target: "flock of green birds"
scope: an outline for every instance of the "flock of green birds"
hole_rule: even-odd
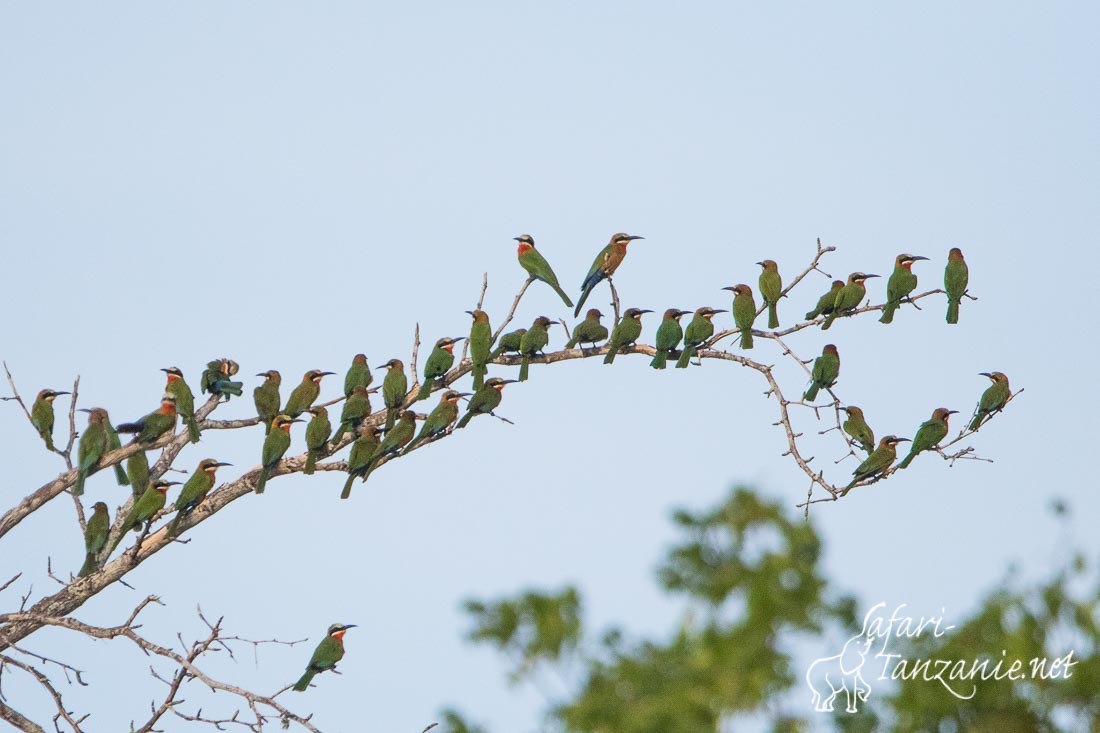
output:
[[[528,379],[530,362],[547,348],[552,319],[541,315],[530,325],[493,338],[488,313],[473,309],[469,336],[439,338],[425,362],[420,390],[411,395],[403,361],[394,358],[377,368],[387,370],[380,387],[372,388],[373,373],[364,354],[356,354],[344,378],[342,407],[335,425],[325,406],[316,406],[322,379],[335,373],[313,369],[305,373],[284,403],[280,397],[282,375],[274,369],[256,375],[264,380],[253,392],[257,418],[266,430],[254,491],[261,494],[291,445],[291,426],[309,416],[304,438],[307,452],[303,473],[313,474],[318,460],[339,449],[344,435],[352,437],[342,498],[348,498],[355,480],[366,481],[379,463],[466,426],[473,417],[492,413],[500,405],[505,385]],[[202,437],[194,396],[180,369],[170,366],[160,408],[133,422],[114,425],[103,408],[86,409],[88,424],[80,436],[73,493],[79,496],[105,454],[122,446],[119,434],[133,434],[133,442],[152,447],[165,435],[173,435],[181,418],[193,444]],[[178,482],[152,478],[145,449],[113,467],[118,485],[131,485],[134,501],[109,549],[111,524],[106,503],[97,501],[87,522],[82,578],[99,570],[128,530],[147,531],[165,507],[168,489]],[[848,404],[843,430],[866,456],[841,496],[858,483],[882,477],[895,464],[898,443],[911,442],[909,453],[896,468],[906,468],[919,453],[936,449],[948,433],[948,417],[956,411],[938,407],[910,439],[887,435],[877,442],[861,408]],[[695,311],[685,329],[679,321],[690,312],[673,308],[665,310],[656,334],[651,367],[664,370],[671,356],[677,368],[685,368],[715,334],[714,317],[727,310],[702,307]],[[750,285],[740,284],[725,288],[733,293],[732,316],[743,349],[752,349],[755,319],[766,310],[769,330],[779,328],[778,302],[786,295],[776,261],[762,260],[758,288],[763,302],[759,309]],[[573,330],[565,348],[606,348],[605,364],[639,340],[646,309],[627,308],[609,333],[599,309],[591,308]],[[845,281],[835,280],[804,319],[820,319],[822,330],[859,311],[866,297],[866,280],[880,276],[856,271]],[[201,460],[174,502],[175,515],[166,530],[174,536],[215,485],[217,470],[229,464],[208,458]],[[630,243],[643,237],[617,232],[597,256],[583,282],[575,316],[599,282],[610,279],[624,259]],[[887,285],[880,321],[888,324],[918,286],[913,264],[928,258],[899,253]],[[226,400],[243,395],[243,383],[234,379],[240,366],[229,358],[209,362],[199,381],[200,392]],[[532,281],[547,283],[570,308],[573,304],[529,234],[516,237],[518,261]],[[947,323],[957,323],[960,302],[967,292],[968,270],[962,251],[952,248],[945,268],[944,287],[948,302]],[[334,624],[315,652],[297,689],[305,690],[314,674],[334,667],[343,655],[343,635],[350,626]],[[980,399],[968,429],[974,430],[1006,405],[1012,395],[1007,376],[1000,372],[983,373],[992,383]],[[837,381],[841,363],[836,345],[828,344],[813,364],[811,382],[803,400],[813,402],[821,389],[829,390]],[[31,421],[49,450],[53,450],[54,400],[67,392],[45,389],[39,392],[30,411]],[[466,339],[473,378],[472,393],[450,390],[444,379],[455,363],[454,347]],[[517,380],[488,377],[488,364],[505,355],[519,355],[520,368]],[[418,417],[409,407],[441,388],[441,399],[416,431]],[[385,409],[385,423],[373,420],[370,396],[381,391]],[[469,400],[460,419],[459,401]]]

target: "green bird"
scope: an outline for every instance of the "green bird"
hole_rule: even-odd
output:
[[[129,483],[135,500],[143,494],[148,487],[150,476],[150,468],[147,455],[144,451],[140,451],[129,456],[126,463],[126,471]]]
[[[912,440],[909,453],[898,465],[899,469],[907,468],[918,454],[936,448],[947,435],[949,429],[948,422],[949,416],[958,412],[941,407],[934,410],[930,419],[921,424]]]
[[[774,329],[780,326],[777,314],[777,304],[782,294],[782,279],[777,267],[777,263],[772,260],[764,260],[756,263],[762,267],[762,271],[759,277],[758,283],[761,296],[768,308],[768,328]],[[736,320],[736,307],[733,314]]]
[[[502,335],[499,340],[496,348],[491,353],[487,359],[494,360],[503,354],[508,353],[519,353],[523,336],[527,330],[526,328],[520,328]]]
[[[193,511],[206,497],[215,484],[217,471],[220,467],[231,466],[231,464],[208,458],[200,461],[195,471],[184,484],[182,489],[174,504],[176,515],[168,527],[168,533],[174,536],[177,532],[179,523]]]
[[[578,317],[586,301],[595,287],[604,279],[610,279],[621,264],[625,258],[628,246],[631,241],[645,239],[643,237],[619,232],[613,235],[608,243],[596,257],[581,286],[581,296],[575,308],[574,316]]]
[[[106,554],[107,558],[112,554],[128,530],[141,531],[143,525],[148,525],[164,507],[166,503],[166,494],[170,486],[176,485],[180,482],[166,481],[158,478],[134,502],[125,520],[119,528],[119,533]]]
[[[271,370],[255,375],[264,377],[264,382],[253,390],[254,402],[258,416],[265,425],[265,434],[269,433],[272,419],[280,413],[281,405],[280,387],[281,383],[281,373],[275,370]]]
[[[346,399],[343,406],[338,427],[332,438],[334,444],[338,443],[345,433],[349,431],[354,433],[365,418],[370,415],[372,410],[370,401],[369,392],[365,387],[360,386],[355,388],[351,396]],[[330,428],[327,428],[321,444],[328,440]],[[309,442],[309,429],[307,425],[307,446]],[[325,423],[328,424],[327,411],[325,417]],[[320,425],[316,430],[320,431]]]
[[[106,411],[100,408],[93,408],[80,410],[88,414],[88,425],[81,435],[78,447],[77,478],[73,488],[73,494],[77,496],[84,494],[84,485],[87,477],[94,473],[101,458],[108,449],[110,442],[108,431],[110,424]]]
[[[366,388],[370,386],[373,380],[373,375],[368,365],[366,354],[359,353],[354,356],[351,365],[346,374],[344,384],[344,392],[345,398],[350,397],[355,388],[359,386]]]
[[[903,253],[896,257],[894,270],[887,282],[887,300],[884,306],[880,322],[886,324],[892,323],[895,311],[900,307],[901,302],[905,299],[916,289],[918,282],[917,276],[912,272],[912,266],[916,261],[927,260],[928,258],[921,256]]]
[[[408,391],[407,378],[404,372],[404,363],[398,359],[392,359],[377,369],[387,369],[387,373],[383,381],[382,391],[384,402],[387,412],[385,425],[387,430],[393,427],[398,414],[402,407]]]
[[[47,450],[55,451],[52,434],[55,422],[53,403],[57,396],[71,394],[70,392],[47,389],[42,389],[37,395],[32,405],[30,421],[45,443]]]
[[[725,310],[702,307],[696,310],[684,333],[684,347],[676,364],[676,368],[687,368],[691,360],[695,355],[699,347],[708,341],[713,335],[715,330],[712,320],[716,314],[726,312]]]
[[[453,350],[456,343],[460,341],[465,337],[450,338],[446,337],[437,340],[434,347],[425,364],[424,371],[424,380],[417,396],[417,401],[426,399],[437,384],[437,380],[441,380],[452,367],[455,360]]]
[[[811,384],[804,395],[804,399],[811,402],[816,398],[820,389],[830,389],[836,382],[839,374],[840,362],[838,351],[836,345],[826,343],[820,356],[815,359],[811,372]]]
[[[548,328],[555,323],[547,316],[538,316],[521,339],[520,354],[522,358],[518,381],[527,381],[530,358],[542,352],[549,342]]]
[[[372,426],[362,425],[357,438],[352,444],[348,460],[348,476],[341,494],[341,499],[349,499],[353,482],[357,478],[363,479],[366,475],[373,459],[380,446],[381,426]]]
[[[272,427],[264,442],[262,452],[262,465],[255,484],[255,493],[259,494],[264,493],[265,485],[272,472],[289,448],[291,443],[290,431],[292,424],[304,421],[293,418],[286,414],[279,414],[272,420]]]
[[[891,435],[883,437],[879,442],[878,446],[854,471],[852,480],[839,495],[844,496],[858,483],[870,479],[881,477],[895,461],[897,453],[896,447],[899,442],[909,442],[909,439],[901,438]]]
[[[79,572],[77,577],[86,577],[100,568],[97,559],[99,553],[106,544],[110,531],[110,521],[107,504],[101,501],[93,504],[93,512],[86,525],[84,536],[86,555],[85,561]]]
[[[234,360],[222,358],[208,362],[200,378],[200,392],[223,397],[228,401],[233,396],[243,396],[243,382],[231,380],[239,371],[239,365]]]
[[[968,279],[968,267],[960,248],[956,247],[949,250],[948,262],[944,274],[944,287],[948,300],[948,307],[945,321],[949,324],[957,324],[961,300],[967,291]]]
[[[456,429],[464,428],[475,415],[492,414],[502,401],[502,391],[505,385],[515,383],[516,380],[507,380],[494,377],[485,381],[481,389],[474,393],[469,401],[466,413],[456,425]]]
[[[970,431],[976,431],[982,424],[994,414],[1004,408],[1011,396],[1011,390],[1008,378],[1004,373],[998,372],[980,374],[990,379],[992,383],[990,387],[985,390],[980,399],[973,418],[969,426]]]
[[[160,409],[146,415],[134,422],[121,424],[115,427],[118,433],[135,434],[134,442],[153,443],[163,435],[174,431],[177,422],[176,399],[173,395],[167,393],[162,396]]]
[[[291,393],[282,411],[283,414],[296,418],[309,409],[320,395],[320,383],[323,377],[335,374],[334,372],[315,370],[310,370],[304,374],[301,382]]]
[[[688,311],[675,308],[665,310],[661,323],[658,328],[655,339],[655,346],[656,352],[650,364],[655,369],[666,370],[668,357],[671,352],[676,351],[683,337],[683,330],[680,324],[680,320]]]
[[[318,406],[310,408],[307,412],[312,416],[305,430],[305,440],[307,448],[307,458],[302,472],[306,475],[312,475],[315,471],[316,462],[324,450],[332,432],[331,422],[326,408]],[[358,386],[352,396],[345,403],[338,434],[333,439],[334,445],[346,429],[357,429],[364,416],[370,413],[369,398],[366,397],[366,388]],[[366,405],[365,412],[357,418],[353,415],[356,410],[362,410],[362,407],[352,408],[352,414],[348,415],[348,405],[358,401],[360,395],[366,399]]]
[[[723,288],[734,293],[732,309],[733,319],[740,332],[740,348],[745,349],[753,349],[753,336],[752,331],[756,316],[756,305],[751,288],[745,284]]]
[[[833,306],[833,310],[827,316],[822,325],[822,329],[826,330],[831,327],[834,320],[838,317],[850,314],[859,307],[866,295],[865,280],[878,277],[878,275],[855,272],[850,274],[846,285],[838,291]]]
[[[483,310],[474,310],[465,312],[472,316],[472,323],[468,340],[469,352],[472,365],[473,385],[475,390],[480,388],[487,373],[486,365],[491,353],[493,342],[492,332],[488,315]]]
[[[103,414],[104,425],[107,433],[107,451],[112,451],[120,449],[122,445],[120,437],[110,420],[105,410],[101,410]],[[128,486],[130,482],[124,468],[120,463],[116,463],[113,467],[118,485],[123,486]]]
[[[598,343],[607,339],[609,334],[608,328],[601,323],[603,315],[599,309],[592,308],[587,311],[585,319],[575,327],[572,336],[566,344],[566,349],[571,349],[583,344],[589,344],[593,347]]]
[[[308,664],[305,672],[295,684],[292,689],[299,692],[307,690],[314,676],[322,672],[335,669],[337,663],[341,661],[344,656],[344,650],[343,637],[348,629],[357,627],[353,624],[334,624],[329,627],[326,636],[317,646]]]
[[[862,408],[850,405],[842,408],[847,414],[847,418],[841,427],[859,446],[863,450],[869,454],[875,449],[875,439],[873,431],[866,421]]]
[[[829,314],[833,311],[838,293],[845,285],[844,281],[838,280],[834,280],[830,290],[821,296],[818,301],[813,310],[806,313],[805,320],[812,320],[820,316]]]
[[[420,443],[442,434],[458,420],[458,400],[462,397],[472,396],[467,393],[460,393],[453,390],[447,390],[442,395],[439,403],[426,418],[418,435],[409,443],[404,452],[407,453]]]
[[[549,264],[541,254],[536,250],[533,238],[528,233],[512,238],[518,242],[517,255],[519,263],[527,272],[530,280],[539,280],[549,285],[568,307],[573,307],[572,301],[562,289],[555,274]]]
[[[195,417],[194,396],[190,388],[185,381],[181,370],[176,367],[160,369],[167,374],[167,382],[164,393],[173,395],[176,399],[176,408],[187,429],[190,442],[197,443],[200,439],[200,431]]]
[[[608,351],[602,363],[612,364],[617,354],[623,349],[634,345],[641,335],[642,331],[641,315],[654,311],[646,309],[629,308],[623,314],[622,318],[615,326],[610,337]]]
[[[379,447],[368,466],[362,478],[365,483],[381,459],[397,454],[411,442],[416,432],[416,414],[410,410],[404,410],[393,427],[386,432]]]

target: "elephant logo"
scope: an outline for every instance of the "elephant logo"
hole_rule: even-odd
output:
[[[846,713],[858,713],[857,701],[867,701],[872,689],[861,673],[874,639],[869,635],[858,634],[847,641],[839,654],[817,659],[807,668],[806,681],[811,691],[813,708],[819,712],[833,712],[835,699],[843,691],[846,695]]]

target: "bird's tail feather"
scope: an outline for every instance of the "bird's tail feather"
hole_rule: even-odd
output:
[[[456,425],[456,429],[464,428],[471,420],[473,415],[473,411],[468,411],[459,421]]]
[[[740,338],[740,347],[743,349],[753,349],[753,337],[751,329],[745,329],[741,331]]]
[[[898,469],[903,469],[908,467],[913,460],[917,454],[911,451],[898,465]]]
[[[86,559],[78,574],[78,577],[85,577],[96,571],[98,569],[98,565],[96,561],[96,554],[90,552],[86,554]]]
[[[695,352],[695,346],[685,346],[676,364],[676,368],[687,368]]]
[[[417,394],[417,401],[427,399],[430,395],[433,386],[434,380],[426,378]]]
[[[898,307],[898,303],[892,302],[887,302],[883,309],[882,315],[879,320],[881,323],[888,324],[893,322],[894,313]]]
[[[315,471],[317,457],[317,453],[312,450],[308,451],[306,461],[303,470],[303,474],[308,475],[312,475]],[[333,439],[338,440],[338,436]]]
[[[292,690],[301,692],[307,690],[315,674],[313,670],[307,669],[300,679],[295,683]]]
[[[949,301],[946,317],[946,322],[949,324],[957,324],[959,315],[960,301],[954,300]]]
[[[779,327],[779,323],[777,313],[777,304],[774,302],[768,302],[768,309],[769,315],[768,326],[771,330]]]
[[[819,390],[819,385],[813,383],[807,390],[804,395],[804,399],[811,402],[815,399],[818,394]]]
[[[123,486],[129,485],[130,481],[121,464],[115,464],[114,469],[118,485]]]
[[[667,361],[668,351],[662,349],[658,349],[650,365],[655,369],[666,369],[667,365]]]
[[[518,378],[520,382],[528,380],[529,362],[529,358],[527,355],[523,355],[521,362],[521,366]]]

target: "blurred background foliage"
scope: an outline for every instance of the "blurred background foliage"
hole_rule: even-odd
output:
[[[663,591],[681,596],[687,605],[679,623],[661,639],[637,638],[619,626],[596,633],[583,627],[583,595],[574,587],[551,591],[527,590],[507,599],[466,601],[470,642],[494,648],[506,661],[509,682],[567,692],[548,694],[545,720],[533,722],[532,729],[584,733],[698,733],[702,731],[764,730],[785,733],[810,730],[999,733],[1100,731],[1100,636],[1097,625],[1100,585],[1086,557],[1070,548],[1062,548],[1048,578],[1025,583],[1011,567],[969,614],[948,614],[945,623],[955,627],[938,638],[929,632],[910,639],[891,639],[889,652],[909,659],[998,660],[1003,650],[1007,659],[1060,658],[1072,649],[1076,663],[1069,678],[977,681],[972,699],[959,700],[935,680],[877,681],[884,662],[869,658],[864,673],[874,690],[857,714],[844,713],[843,692],[832,714],[810,712],[804,670],[813,659],[835,652],[846,638],[860,631],[866,606],[830,584],[820,571],[821,540],[812,523],[740,486],[720,506],[698,513],[682,510],[672,516],[681,536],[656,571]],[[445,733],[490,733],[455,710],[445,710],[440,726]],[[1068,509],[1057,503],[1053,513],[1064,517]],[[972,683],[960,683],[955,688],[969,694]]]

